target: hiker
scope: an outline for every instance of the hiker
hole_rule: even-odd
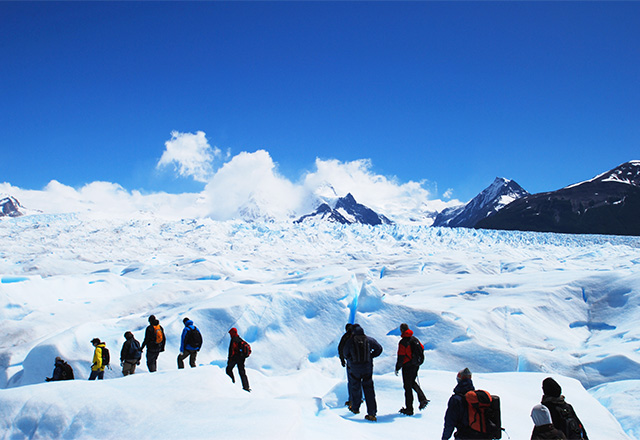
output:
[[[145,337],[141,346],[141,350],[144,350],[145,346],[147,347],[146,360],[147,358],[147,365],[149,372],[155,372],[157,369],[157,359],[160,353],[165,350],[166,337],[165,336],[164,330],[160,324],[158,319],[153,315],[148,317],[149,325],[146,329],[145,333]]]
[[[348,409],[355,414],[359,413],[360,406],[362,402],[362,393],[364,392],[367,409],[367,414],[364,419],[371,421],[376,421],[377,405],[375,397],[374,383],[372,378],[373,370],[373,359],[381,354],[383,350],[382,346],[373,338],[365,335],[364,331],[361,326],[357,324],[353,324],[352,329],[352,337],[345,342],[344,355],[349,367],[351,394],[350,392],[351,403]]]
[[[121,350],[120,359],[123,376],[134,374],[136,369],[136,366],[139,365],[142,353],[139,341],[136,340],[132,332],[128,331],[124,334],[125,340]]]
[[[465,395],[469,391],[475,390],[472,380],[472,372],[466,368],[457,373],[457,384],[453,391],[454,393],[449,399],[444,421],[444,427],[442,435],[442,440],[448,440],[456,429],[455,438],[458,439],[474,438],[472,433],[469,433],[468,420],[468,412]]]
[[[236,328],[229,329],[230,341],[227,364],[226,370],[226,374],[231,378],[233,383],[235,383],[235,378],[233,372],[233,368],[237,365],[243,389],[248,392],[252,392],[251,391],[245,369],[245,360],[251,353],[251,349],[248,343],[239,336]]]
[[[564,433],[553,426],[550,412],[547,407],[541,404],[539,404],[534,406],[531,412],[531,417],[535,425],[531,436],[531,440],[566,440],[567,438]]]
[[[94,352],[90,375],[88,380],[100,380],[104,379],[104,372],[105,368],[108,364],[107,356],[108,358],[108,351],[104,342],[101,342],[99,338],[94,338],[91,342],[94,347]]]
[[[548,408],[551,415],[553,426],[564,433],[567,439],[583,439],[588,440],[587,434],[582,424],[571,405],[566,402],[562,392],[561,386],[552,378],[548,377],[542,382],[543,395],[541,403]]]
[[[51,381],[70,380],[74,380],[74,375],[72,367],[60,357],[55,357],[54,369],[51,377],[44,378],[47,382]]]
[[[419,402],[419,409],[422,410],[426,407],[429,401],[426,397],[417,381],[418,371],[424,360],[424,347],[418,339],[413,334],[413,332],[406,323],[401,323],[400,328],[402,337],[398,344],[397,361],[395,368],[395,375],[402,369],[402,375],[405,398],[405,407],[399,410],[400,413],[409,416],[414,415],[413,404],[413,390],[417,394]]]
[[[191,368],[196,368],[196,356],[202,345],[202,337],[200,332],[194,324],[193,321],[185,317],[183,321],[185,327],[183,330],[181,337],[180,353],[177,358],[178,368],[183,370],[184,366],[184,359],[189,358],[189,363]]]
[[[342,336],[338,345],[338,352],[340,359],[342,367],[346,367],[347,379],[348,396],[348,400],[345,402],[345,406],[350,406],[352,400],[351,396],[350,373],[349,375],[350,368],[344,356],[344,347],[347,341],[351,338],[352,334],[352,324],[347,323],[345,327],[345,332]]]

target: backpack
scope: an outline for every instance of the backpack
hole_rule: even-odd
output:
[[[250,356],[251,352],[251,348],[249,344],[245,341],[241,339],[240,340],[238,344],[238,351],[243,357],[247,358]]]
[[[62,365],[61,380],[72,380],[74,379],[74,375],[72,367],[67,363],[63,361]]]
[[[474,433],[486,435],[482,438],[493,439],[501,439],[502,433],[500,407],[500,401],[499,397],[482,390],[473,390],[467,392],[464,397],[468,410],[468,426]]]
[[[554,405],[554,412],[559,415],[563,422],[563,429],[561,429],[568,439],[583,439],[583,428],[575,412],[570,404],[563,402],[563,403]]]
[[[371,361],[371,351],[369,341],[367,335],[356,335],[351,338],[352,344],[352,349],[351,358],[354,363],[365,363]]]
[[[102,361],[102,368],[109,367],[110,361],[110,355],[109,351],[106,347],[101,347]]]
[[[421,365],[424,361],[424,347],[420,341],[416,338],[412,336],[411,343],[412,359],[415,359],[415,365]]]
[[[186,334],[185,341],[185,346],[189,346],[198,349],[202,346],[202,340],[203,342],[202,336],[199,330],[195,327],[188,330]]]
[[[141,357],[142,353],[140,347],[140,343],[134,338],[132,338],[129,347],[128,359],[134,359],[139,360]]]
[[[155,340],[156,344],[161,344],[164,338],[162,329],[160,325],[159,324],[155,326],[153,326],[153,327],[155,331]]]

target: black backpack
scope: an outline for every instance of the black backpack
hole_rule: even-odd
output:
[[[238,350],[241,355],[245,358],[249,357],[251,353],[251,349],[250,344],[249,344],[245,341],[241,338],[238,344]]]
[[[202,345],[203,340],[200,331],[195,327],[188,330],[185,339],[185,346],[187,345],[196,349],[199,349]]]
[[[371,361],[371,351],[369,341],[367,335],[356,335],[351,338],[352,343],[352,347],[351,354],[352,362],[357,363],[365,363]]]
[[[102,357],[102,367],[107,368],[105,367],[109,367],[110,361],[110,355],[109,350],[105,347],[101,347]]]
[[[564,426],[561,430],[569,440],[574,439],[583,439],[583,428],[573,408],[570,404],[565,402],[554,405],[554,410],[563,422]]]
[[[142,357],[142,352],[140,348],[140,343],[134,338],[132,338],[130,342],[129,348],[128,359],[133,359],[138,360]]]
[[[416,337],[412,337],[410,342],[411,346],[412,354],[412,358],[415,359],[415,365],[421,365],[424,361],[424,348],[420,341]]]
[[[72,367],[67,363],[63,361],[62,365],[61,380],[72,380],[74,379],[74,375]]]

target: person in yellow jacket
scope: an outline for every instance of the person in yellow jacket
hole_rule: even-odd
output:
[[[97,379],[102,380],[104,377],[104,371],[106,366],[103,361],[103,349],[107,350],[106,349],[105,343],[101,342],[99,338],[94,338],[91,342],[95,348],[94,353],[89,380],[93,380]]]

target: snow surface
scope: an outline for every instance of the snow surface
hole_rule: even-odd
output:
[[[541,398],[541,381],[548,376],[556,378],[586,426],[591,439],[640,438],[640,328],[636,325],[640,293],[640,238],[587,236],[401,226],[220,222],[204,219],[183,221],[90,219],[71,214],[22,217],[0,221],[0,333],[0,438],[78,438],[302,438],[307,439],[348,438],[381,439],[409,437],[440,438],[446,404],[455,383],[455,373],[465,366],[473,370],[475,386],[501,396],[504,426],[511,439],[528,439],[533,427],[529,411]],[[385,347],[374,363],[379,422],[371,423],[346,410],[346,378],[335,353],[346,322],[356,321]],[[401,379],[393,375],[400,323],[406,321],[427,348],[419,379],[432,404],[412,418],[397,413],[404,403]],[[143,362],[135,376],[123,378],[116,366],[125,331],[130,330],[142,341],[149,314],[156,314],[167,332],[167,350],[159,356],[159,372],[149,375]],[[114,368],[106,372],[106,380],[44,383],[58,354],[72,363],[78,379],[88,378],[94,336],[103,339],[111,350]],[[235,326],[254,350],[246,365],[253,393],[245,393],[224,374],[229,328]],[[198,368],[177,371],[176,362],[183,317],[189,316],[203,332],[204,346],[198,357]]]

